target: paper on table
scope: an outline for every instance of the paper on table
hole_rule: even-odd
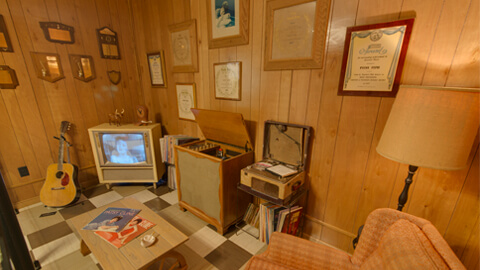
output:
[[[280,164],[281,165],[278,165],[266,168],[266,170],[267,170],[282,177],[284,177],[292,175],[298,172],[297,170],[292,169]]]

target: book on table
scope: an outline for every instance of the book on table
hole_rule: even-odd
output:
[[[118,232],[122,230],[129,222],[134,217],[140,212],[140,209],[122,208],[109,207],[91,221],[85,226],[81,229],[86,230],[103,231]]]
[[[155,225],[154,223],[142,217],[137,215],[119,232],[95,231],[95,235],[96,234],[109,243],[115,247],[119,248],[125,245]]]
[[[298,173],[298,171],[281,164],[277,165],[265,168],[268,171],[272,173],[281,177],[285,177],[293,175],[297,173]]]

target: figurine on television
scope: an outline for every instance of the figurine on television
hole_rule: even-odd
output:
[[[136,120],[135,125],[138,126],[147,125],[150,123],[152,123],[152,121],[148,121],[148,109],[146,106],[142,105],[137,105],[136,108]]]
[[[126,110],[122,109],[122,112],[118,112],[118,110],[116,109],[114,114],[109,114],[109,123],[110,125],[115,124],[113,125],[120,126],[121,124],[121,120],[122,122],[123,115],[125,111]]]

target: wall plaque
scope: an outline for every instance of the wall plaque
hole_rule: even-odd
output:
[[[93,63],[93,59],[92,56],[84,55],[69,55],[71,69],[74,77],[75,78],[80,80],[86,82],[93,80],[96,77]]]
[[[61,64],[59,55],[52,53],[41,53],[31,52],[31,55],[35,69],[37,77],[44,80],[48,81],[52,83],[64,78],[64,76]]]
[[[74,35],[74,29],[73,27],[56,22],[40,22],[40,26],[42,29],[46,39],[51,42],[53,42],[65,44],[72,44],[75,42]]]
[[[109,28],[107,27],[102,27],[104,28],[97,29],[97,35],[99,44],[100,54],[102,58],[111,59],[120,59],[120,55],[118,42],[117,33]]]
[[[6,26],[4,19],[2,15],[0,15],[0,51],[7,52],[13,52],[13,48]]]

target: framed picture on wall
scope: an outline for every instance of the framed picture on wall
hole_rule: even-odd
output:
[[[185,22],[173,25],[168,26],[169,32],[169,38],[171,46],[173,59],[172,68],[172,72],[198,72],[197,40],[196,33],[196,20],[190,20]]]
[[[242,67],[241,62],[227,62],[225,63],[218,63],[214,64],[214,78],[215,98],[218,99],[237,100],[241,100],[241,83],[242,75],[241,77]]]
[[[249,22],[250,0],[207,0],[207,21],[208,25],[209,49],[216,48],[234,46],[248,44],[249,40]]]
[[[293,0],[289,1],[281,0],[267,0],[266,5],[266,39],[264,65],[264,70],[303,69],[323,68],[324,53],[330,7],[330,0]]]
[[[190,109],[196,108],[195,83],[177,83],[176,86],[177,99],[179,118],[184,120],[188,120],[195,121],[195,117]]]
[[[414,20],[413,18],[398,21],[368,25],[348,27],[346,31],[346,35],[340,80],[339,84],[338,95],[395,97],[398,89]]]
[[[164,53],[162,50],[161,52],[149,53],[147,56],[149,67],[151,81],[151,85],[154,87],[167,87],[165,71],[166,71],[165,64]]]

